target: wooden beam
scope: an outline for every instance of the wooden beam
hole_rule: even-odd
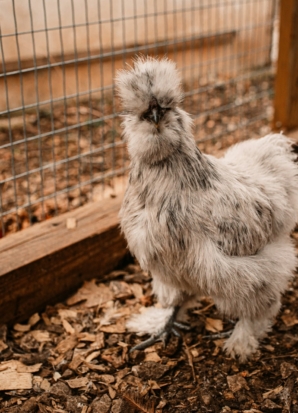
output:
[[[118,217],[122,196],[118,196],[114,199],[105,200],[100,203],[94,203],[81,207],[76,210],[48,220],[44,222],[0,240],[0,324],[24,320],[35,312],[40,311],[48,304],[54,303],[65,298],[79,287],[84,280],[102,276],[120,265],[128,254],[125,241],[120,233]],[[76,223],[76,227],[72,230],[67,228],[66,222]]]
[[[204,35],[198,35],[191,37],[172,39],[166,41],[162,41],[150,44],[141,44],[136,47],[134,44],[127,44],[125,49],[122,47],[114,48],[112,52],[110,48],[105,50],[93,50],[91,55],[85,52],[71,53],[65,53],[62,55],[57,55],[51,56],[51,64],[47,57],[37,57],[33,63],[33,59],[23,59],[21,62],[21,70],[36,68],[38,70],[48,70],[48,67],[55,67],[69,65],[82,64],[93,60],[103,62],[117,59],[122,60],[124,55],[126,58],[133,58],[138,53],[146,53],[154,51],[155,55],[163,55],[172,51],[185,50],[192,48],[196,48],[209,47],[214,45],[218,46],[222,44],[228,43],[235,39],[237,33],[236,30],[225,30],[225,31]],[[19,61],[5,62],[5,65],[0,66],[0,74],[4,73],[4,66],[6,74],[16,71],[15,75],[19,74]]]
[[[282,0],[280,3],[280,27],[279,54],[277,66],[277,71],[275,85],[275,102],[274,129],[281,130],[289,130],[298,127],[298,0]]]

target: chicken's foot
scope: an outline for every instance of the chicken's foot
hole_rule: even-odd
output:
[[[180,307],[176,306],[174,309],[173,313],[170,317],[163,329],[157,334],[153,335],[148,339],[133,347],[130,351],[131,352],[135,350],[143,350],[150,346],[159,341],[163,342],[164,348],[167,345],[169,338],[172,332],[176,337],[181,337],[181,334],[177,328],[182,330],[189,331],[191,327],[187,324],[176,321],[176,317]]]
[[[230,337],[233,331],[233,328],[232,330],[224,331],[226,332],[221,332],[209,335],[206,335],[201,338],[206,339],[217,339]]]

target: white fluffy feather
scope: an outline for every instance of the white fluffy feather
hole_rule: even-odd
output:
[[[121,225],[131,251],[137,258],[143,268],[152,274],[154,291],[163,306],[172,310],[173,306],[181,305],[195,295],[210,295],[223,313],[239,319],[233,334],[226,343],[226,352],[243,360],[257,349],[259,338],[268,330],[280,306],[280,297],[293,273],[297,264],[294,248],[289,235],[297,220],[298,208],[298,171],[295,155],[292,151],[292,141],[280,134],[272,134],[258,140],[251,140],[234,145],[221,160],[205,155],[198,150],[192,135],[190,116],[178,107],[181,97],[179,78],[173,63],[167,60],[139,59],[132,70],[119,72],[118,85],[126,113],[123,124],[131,161],[131,169],[129,183],[121,211]],[[167,321],[166,313],[153,309],[146,315],[136,319],[130,326],[139,324],[139,331],[155,332]],[[150,108],[160,111],[158,126],[151,121]],[[150,324],[151,315],[155,322]]]
[[[163,308],[149,307],[142,313],[133,315],[128,321],[126,325],[129,331],[139,333],[139,335],[143,335],[147,334],[152,335],[156,335],[161,332],[167,322],[173,313],[173,308]]]

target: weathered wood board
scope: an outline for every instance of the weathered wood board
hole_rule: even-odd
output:
[[[48,304],[58,302],[74,291],[82,284],[83,280],[99,277],[119,266],[128,254],[125,241],[120,233],[118,216],[122,195],[118,195],[115,199],[104,200],[99,203],[93,203],[44,222],[0,240],[0,324],[25,319],[37,311],[41,310]]]

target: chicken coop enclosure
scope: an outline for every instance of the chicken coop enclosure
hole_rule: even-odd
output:
[[[108,2],[93,0],[42,1],[30,0],[24,2],[4,0],[1,5],[0,141],[1,159],[1,226],[2,236],[102,197],[118,183],[116,178],[127,174],[128,162],[120,128],[120,110],[114,87],[115,73],[137,55],[167,56],[175,61],[181,73],[185,95],[184,108],[193,115],[196,140],[203,149],[209,152],[221,149],[238,140],[263,135],[271,130],[273,83],[278,38],[278,10],[276,0],[214,0],[168,0],[157,2],[115,0]]]
[[[18,281],[18,273],[26,268],[22,286],[24,297],[28,294],[24,283],[43,267],[44,286],[51,285],[56,298],[71,285],[75,288],[85,276],[84,260],[89,258],[88,277],[98,268],[98,260],[102,259],[102,272],[110,258],[105,254],[99,257],[98,249],[106,245],[108,235],[102,236],[94,223],[112,213],[113,223],[104,220],[103,228],[113,230],[113,251],[110,257],[124,257],[125,245],[117,230],[117,214],[129,167],[129,161],[121,134],[121,109],[116,93],[114,81],[117,71],[133,61],[137,55],[166,56],[175,61],[182,77],[184,96],[183,108],[193,116],[195,140],[202,150],[216,155],[233,143],[249,138],[255,138],[270,132],[273,126],[281,130],[297,126],[297,54],[293,52],[297,46],[297,1],[292,0],[286,5],[275,0],[164,0],[160,1],[114,0],[107,2],[100,0],[2,0],[0,10],[0,205],[1,213],[0,234],[2,245],[2,274],[13,274]],[[70,273],[78,262],[72,258],[76,256],[81,266],[76,278],[61,284],[61,277],[54,282],[50,274],[63,261],[63,276]],[[2,279],[4,287],[12,291],[15,286]],[[22,313],[28,313],[35,306],[30,304]],[[283,43],[282,52],[278,53],[279,38]],[[275,111],[272,99],[276,90]],[[82,252],[82,241],[87,249]],[[96,257],[93,268],[91,257]],[[59,254],[53,258],[51,251]],[[2,301],[3,309],[8,301]],[[101,201],[100,206],[92,201]],[[79,231],[68,232],[79,227]]]

